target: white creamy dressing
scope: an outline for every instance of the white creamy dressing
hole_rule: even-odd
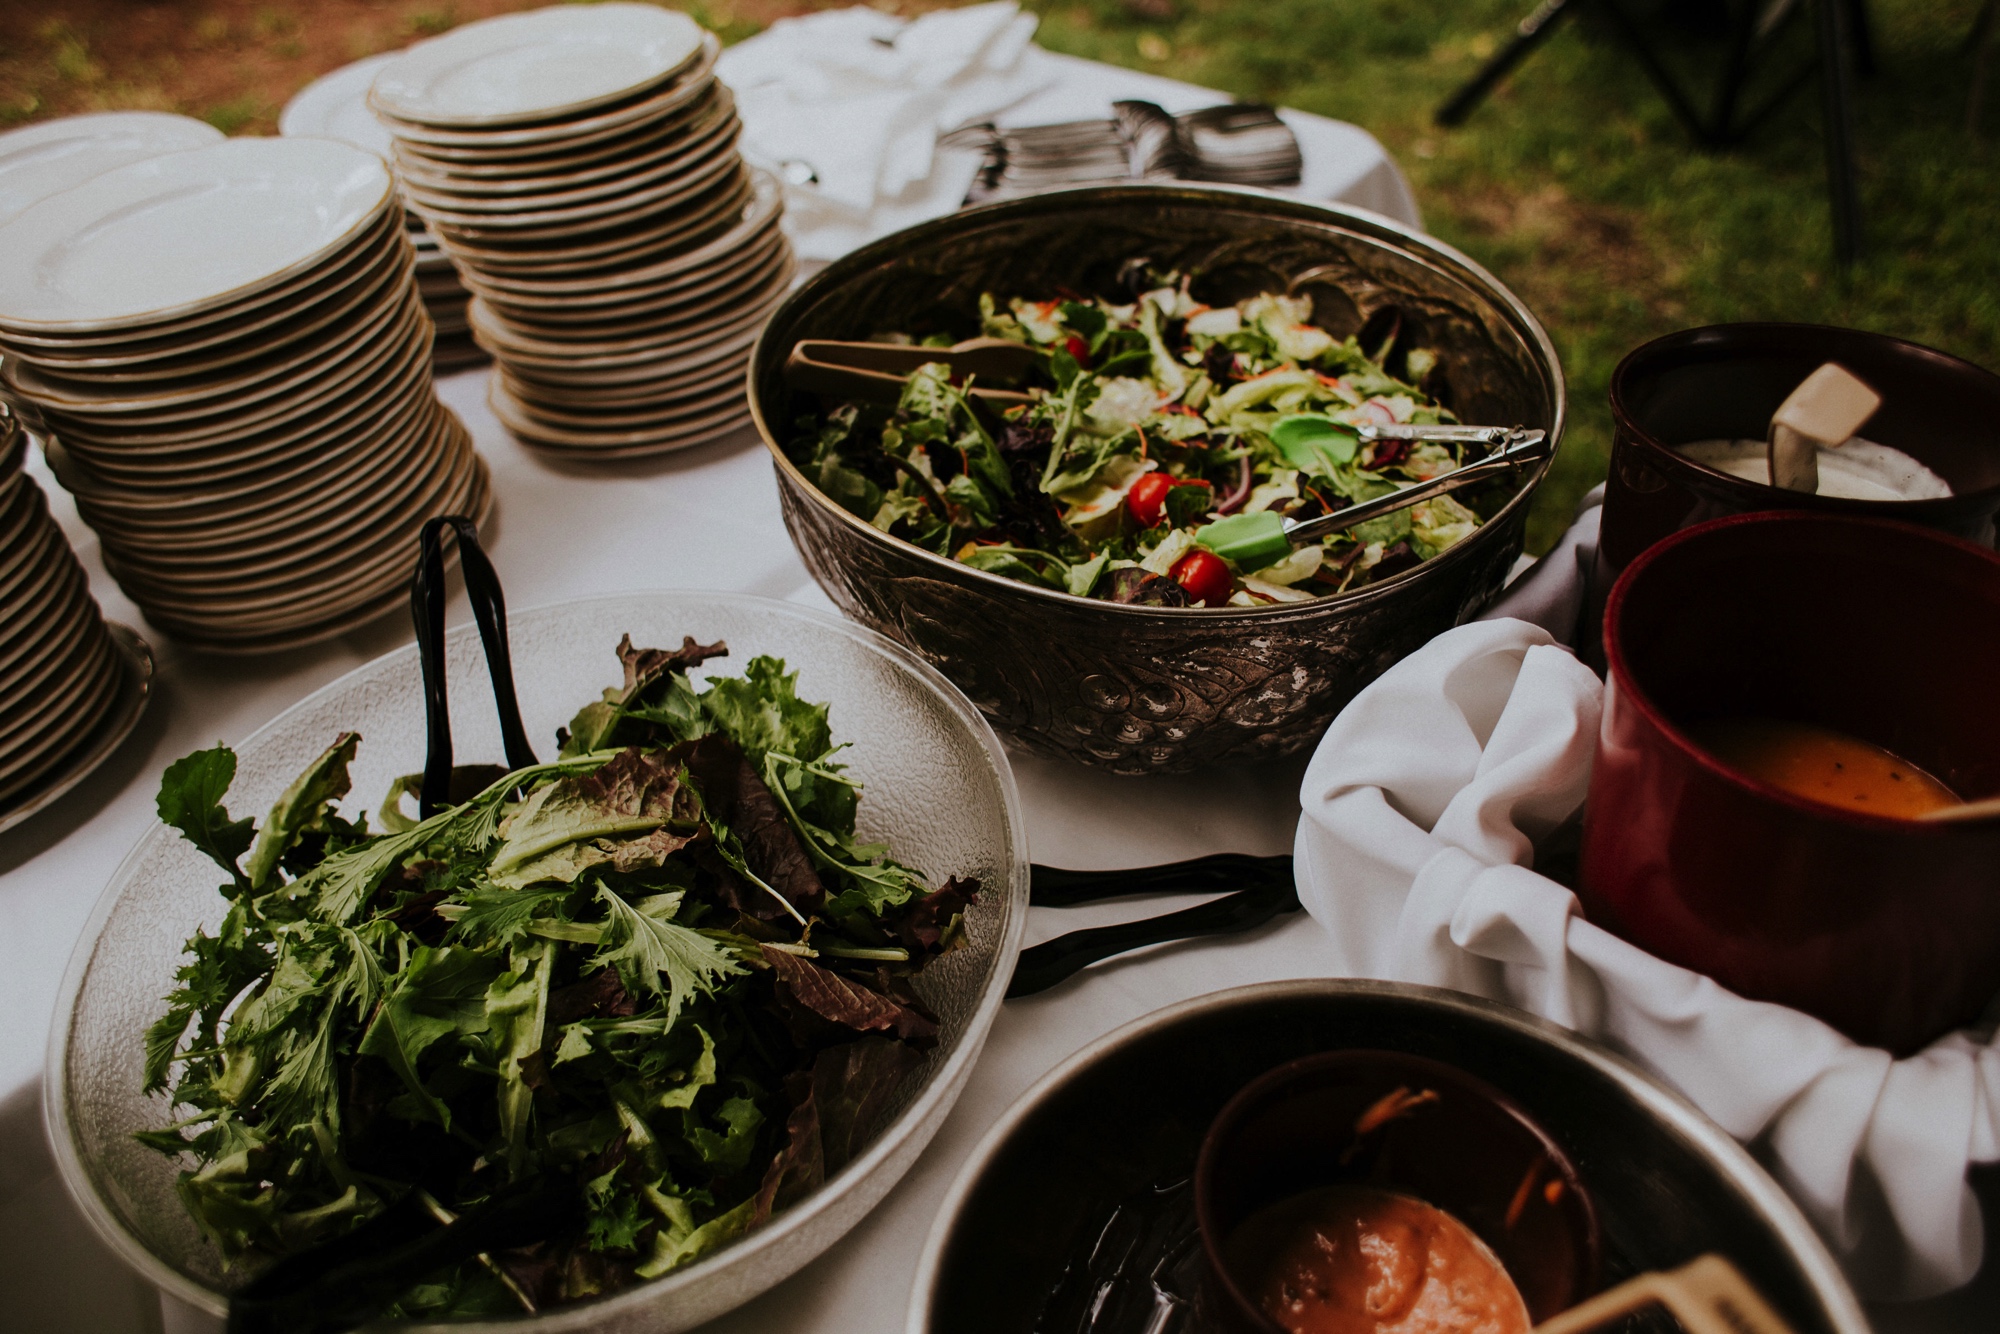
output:
[[[1954,493],[1945,481],[1906,453],[1857,437],[1837,448],[1819,448],[1817,456],[1819,496],[1872,501],[1906,501],[1949,497]],[[1738,478],[1768,486],[1770,479],[1765,441],[1742,439],[1734,440],[1712,439],[1677,446],[1675,451],[1695,462]]]

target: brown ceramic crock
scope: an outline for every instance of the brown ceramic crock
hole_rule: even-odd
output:
[[[1613,371],[1610,392],[1615,434],[1602,515],[1598,576],[1602,588],[1653,543],[1680,529],[1720,516],[1776,509],[1900,519],[1994,546],[2000,503],[2000,376],[1933,348],[1861,330],[1803,324],[1747,323],[1696,328],[1664,336],[1631,352]],[[1952,497],[1917,501],[1863,501],[1795,493],[1730,476],[1678,454],[1673,447],[1707,439],[1763,439],[1782,400],[1812,371],[1829,360],[1846,367],[1883,394],[1883,405],[1861,430],[1865,438],[1909,454],[1951,485]]]
[[[1362,1049],[1327,1052],[1287,1062],[1247,1085],[1217,1114],[1202,1143],[1194,1172],[1195,1212],[1210,1278],[1196,1302],[1203,1325],[1250,1334],[1284,1334],[1229,1268],[1226,1253],[1230,1235],[1263,1207],[1320,1187],[1339,1184],[1368,1186],[1421,1199],[1458,1219],[1493,1250],[1520,1292],[1531,1319],[1539,1323],[1591,1294],[1597,1287],[1601,1245],[1594,1206],[1574,1164],[1553,1138],[1507,1095],[1449,1064],[1400,1052]]]
[[[1686,729],[1710,717],[1761,717],[1821,724],[1884,747],[1937,775],[1968,801],[2000,792],[2000,556],[1967,541],[1888,521],[1786,511],[1720,518],[1671,535],[1637,557],[1611,591],[1603,627],[1609,678],[1584,827],[1579,889],[1588,917],[1659,957],[1706,974],[1740,994],[1811,1012],[1857,1040],[1904,1054],[1979,1016],[2000,986],[2000,817],[1955,823],[1906,820],[1823,806],[1743,775],[1696,746]]]

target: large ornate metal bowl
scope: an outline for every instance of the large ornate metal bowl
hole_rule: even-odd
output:
[[[1008,762],[991,730],[935,672],[883,638],[827,614],[750,596],[668,591],[587,599],[511,614],[512,661],[527,732],[547,756],[553,731],[618,671],[612,648],[628,631],[638,643],[675,643],[682,634],[727,641],[731,653],[710,670],[735,673],[755,654],[778,655],[799,671],[802,697],[830,702],[836,738],[852,743],[841,757],[867,789],[858,814],[862,835],[891,842],[901,858],[932,875],[976,874],[987,889],[967,916],[968,946],[941,958],[913,981],[941,1019],[940,1040],[900,1089],[890,1117],[867,1148],[818,1190],[742,1239],[684,1268],[609,1296],[511,1319],[403,1327],[460,1334],[673,1334],[710,1320],[785,1279],[855,1227],[912,1164],[958,1099],[1000,1004],[1018,952],[1027,899],[1027,839]],[[181,944],[197,927],[213,932],[225,908],[214,867],[164,825],[155,825],[114,876],[72,960],[52,1034],[45,1093],[46,1122],[65,1185],[108,1246],[151,1281],[195,1309],[221,1315],[228,1291],[249,1276],[227,1268],[175,1196],[180,1164],[138,1144],[132,1133],[173,1121],[169,1097],[143,1093],[144,1036],[182,961]],[[240,761],[229,804],[237,813],[262,812],[338,731],[362,733],[349,806],[369,810],[395,777],[423,767],[426,714],[415,646],[380,657],[304,700],[236,747]],[[503,751],[472,626],[448,635],[448,694],[457,707],[457,754],[466,763],[496,760]]]
[[[1457,251],[1379,216],[1241,188],[1138,184],[1071,190],[975,208],[892,235],[833,263],[782,304],[759,338],[749,371],[752,413],[776,464],[783,516],[811,574],[848,615],[912,647],[964,691],[1002,733],[1032,749],[1127,773],[1191,771],[1217,761],[1280,756],[1309,746],[1346,701],[1396,661],[1479,610],[1499,588],[1521,550],[1529,501],[1546,463],[1471,537],[1402,575],[1342,596],[1255,609],[1141,608],[1066,596],[962,565],[884,534],[823,495],[783,454],[799,408],[783,380],[782,364],[798,338],[863,338],[890,332],[974,334],[979,295],[1119,294],[1118,270],[1136,256],[1196,275],[1195,293],[1212,304],[1274,289],[1312,295],[1317,321],[1342,337],[1387,305],[1399,308],[1407,336],[1441,354],[1448,404],[1466,421],[1545,428],[1558,443],[1565,419],[1565,390],[1557,355],[1535,317],[1492,276]]]

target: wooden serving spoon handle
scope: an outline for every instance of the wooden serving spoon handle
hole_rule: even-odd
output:
[[[1533,1334],[1578,1334],[1604,1327],[1650,1305],[1663,1305],[1689,1334],[1795,1334],[1789,1326],[1729,1261],[1716,1254],[1707,1254],[1678,1269],[1641,1274],[1538,1325]]]
[[[1946,807],[1926,812],[1917,818],[1937,822],[1952,822],[1990,818],[2000,815],[2000,797],[1991,797],[1980,800]]]
[[[784,366],[784,377],[792,388],[852,401],[897,402],[909,375],[925,364],[942,362],[950,367],[955,377],[974,377],[973,395],[999,407],[1032,402],[1029,394],[981,386],[979,379],[1015,380],[1033,368],[1040,354],[1034,348],[1005,339],[974,338],[947,348],[806,338],[795,344]]]

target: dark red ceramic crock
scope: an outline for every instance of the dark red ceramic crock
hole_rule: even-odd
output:
[[[1418,1198],[1456,1217],[1491,1248],[1519,1289],[1530,1316],[1537,1324],[1596,1291],[1601,1247],[1594,1207],[1574,1165],[1558,1143],[1506,1094],[1449,1064],[1393,1051],[1360,1049],[1317,1054],[1281,1065],[1246,1086],[1217,1114],[1200,1147],[1194,1178],[1196,1217],[1211,1279],[1198,1300],[1201,1327],[1261,1334],[1283,1334],[1282,1328],[1262,1312],[1228,1268],[1224,1251],[1234,1230],[1264,1206],[1331,1184],[1362,1184]],[[1368,1115],[1399,1090],[1418,1101],[1386,1119]]]
[[[1904,820],[1843,810],[1796,797],[1729,768],[1690,741],[1687,727],[1714,716],[1764,717],[1823,724],[1889,749],[1938,776],[1969,801],[2000,792],[2000,555],[1971,543],[1896,521],[1770,511],[1714,520],[1672,535],[1637,557],[1611,591],[1603,629],[1610,676],[1584,825],[1580,891],[1588,918],[1662,958],[1708,975],[1737,993],[1811,1012],[1857,1040],[1905,1054],[1978,1017],[2000,987],[2000,817],[1953,823]]]
[[[1936,349],[1861,330],[1798,324],[1750,323],[1695,328],[1656,339],[1631,352],[1614,370],[1609,391],[1615,436],[1601,523],[1598,572],[1602,588],[1655,541],[1683,528],[1723,515],[1778,509],[1900,519],[1994,546],[2000,503],[2000,376]],[[1846,367],[1883,394],[1883,405],[1861,430],[1864,438],[1908,453],[1952,486],[1950,498],[1897,502],[1849,500],[1790,492],[1737,478],[1686,459],[1672,447],[1706,439],[1764,439],[1773,413],[1808,374],[1829,360]]]

